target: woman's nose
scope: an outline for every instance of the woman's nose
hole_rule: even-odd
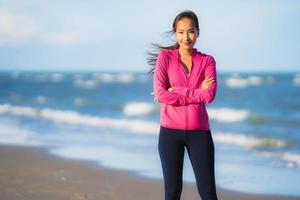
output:
[[[187,33],[184,34],[184,39],[187,40],[189,40],[189,37]]]

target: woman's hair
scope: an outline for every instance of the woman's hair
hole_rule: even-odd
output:
[[[151,75],[154,71],[158,55],[160,50],[167,49],[175,49],[179,48],[179,45],[177,41],[176,42],[176,43],[172,45],[168,46],[163,46],[157,43],[151,43],[152,47],[154,47],[155,51],[156,52],[152,52],[148,51],[147,54],[148,55],[147,60],[148,66],[149,64],[151,68],[148,73],[151,73]],[[172,29],[171,31],[167,31],[166,33],[170,35],[171,35],[175,34],[177,26],[177,22],[184,18],[188,18],[191,19],[193,26],[197,29],[198,35],[200,31],[198,19],[197,15],[192,11],[190,10],[185,10],[181,12],[175,17],[175,18],[173,22]]]

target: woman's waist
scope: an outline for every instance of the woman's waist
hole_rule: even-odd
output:
[[[210,128],[209,121],[208,113],[207,112],[205,106],[173,106],[165,105],[161,107],[161,125],[163,125],[170,128],[175,128],[189,130],[207,130]]]
[[[208,119],[208,114],[206,109],[205,104],[191,104],[184,106],[175,106],[164,104],[162,104],[161,109],[161,115],[171,118],[177,118],[181,119],[183,118],[185,119],[189,117],[189,118],[202,119]]]

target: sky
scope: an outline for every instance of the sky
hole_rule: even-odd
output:
[[[195,46],[199,51],[214,56],[219,71],[300,71],[300,0],[211,0],[172,1],[148,0],[107,1],[99,0],[0,0],[0,70],[44,70],[63,71],[76,70],[99,71],[146,71],[150,69],[146,60],[148,50],[152,50],[150,43],[157,43],[168,45],[174,43],[175,37],[167,38],[164,33],[171,30],[173,21],[177,14],[186,9],[194,11],[199,19],[200,35]]]

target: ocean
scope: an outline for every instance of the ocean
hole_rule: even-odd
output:
[[[7,71],[1,71],[0,76],[0,143],[4,144],[46,147],[50,154],[68,159],[74,159],[94,161],[102,166],[133,171],[138,175],[162,179],[162,172],[158,152],[159,112],[160,104],[153,102],[152,89],[152,76],[139,72],[77,72]],[[261,194],[276,194],[300,196],[300,73],[227,73],[218,73],[218,88],[215,100],[207,106],[215,149],[215,162],[216,184],[224,188],[237,191]],[[185,181],[195,182],[193,171],[186,151],[184,161],[184,168],[183,177]]]

